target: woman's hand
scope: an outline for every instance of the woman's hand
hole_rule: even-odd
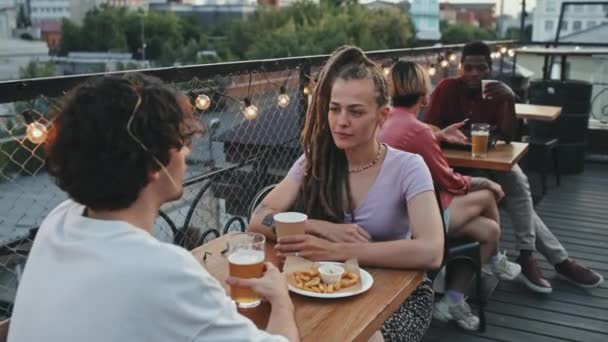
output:
[[[275,248],[279,256],[296,255],[311,260],[318,261],[322,260],[327,261],[343,261],[347,259],[347,257],[344,253],[343,249],[340,248],[338,243],[331,242],[327,240],[310,235],[306,234],[302,235],[292,235],[279,238]]]
[[[370,234],[357,224],[336,224],[325,221],[308,219],[306,222],[306,232],[333,242],[340,242],[353,243],[357,242],[362,243],[370,242],[371,238]]]

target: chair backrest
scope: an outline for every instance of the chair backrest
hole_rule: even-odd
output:
[[[272,184],[263,188],[259,191],[257,192],[252,201],[249,207],[249,211],[248,212],[249,216],[249,220],[255,210],[266,196],[271,191],[275,188],[277,184]]]
[[[442,207],[440,192],[435,184],[435,193],[436,199],[440,214],[442,225],[442,226],[444,233],[444,249],[442,265],[445,265],[448,255],[448,237],[447,232],[448,234],[448,228],[446,220],[446,218],[444,215],[444,210]]]
[[[7,340],[9,327],[10,323],[10,319],[6,319],[2,321],[0,321],[0,342],[6,342]]]

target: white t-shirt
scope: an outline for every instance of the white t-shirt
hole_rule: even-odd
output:
[[[147,342],[204,341],[288,341],[285,337],[269,334],[259,329],[248,319],[238,313],[235,306],[220,285],[197,261],[189,252],[179,247],[159,241],[143,230],[122,221],[107,221],[83,217],[83,206],[69,200],[62,203],[49,214],[42,224],[29,256],[17,293],[13,314],[10,325],[8,341],[13,342],[47,341],[52,342],[77,342],[143,341]]]

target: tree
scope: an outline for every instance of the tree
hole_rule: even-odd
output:
[[[62,29],[62,37],[60,43],[60,49],[59,54],[65,56],[68,52],[73,51],[78,51],[83,50],[83,46],[81,36],[81,31],[80,27],[75,24],[71,21],[63,18]]]
[[[55,76],[55,64],[51,61],[44,63],[39,63],[35,61],[31,61],[24,67],[19,67],[19,75],[20,79],[24,79]]]
[[[311,2],[298,2],[292,6],[278,11],[259,11],[249,20],[235,23],[225,30],[227,41],[228,55],[240,60],[247,59],[272,58],[329,53],[339,46],[346,44],[356,45],[365,50],[400,48],[409,46],[414,40],[414,28],[407,14],[397,10],[370,10],[360,5],[338,6],[327,4],[317,5]]]
[[[29,16],[26,12],[24,4],[20,4],[18,12],[16,21],[17,28],[22,29],[22,28],[26,28],[31,26],[31,21]]]
[[[494,32],[470,25],[454,24],[448,24],[442,32],[441,42],[445,44],[449,44],[464,43],[475,40],[495,40],[497,37],[496,33]]]
[[[64,20],[62,39],[60,43],[62,55],[70,51],[114,51],[129,52],[137,56],[142,57],[142,36],[145,31],[146,59],[162,60],[162,65],[171,65],[177,58],[176,50],[180,49],[183,44],[184,36],[199,35],[190,27],[187,33],[184,33],[180,19],[174,15],[151,12],[147,13],[130,11],[123,7],[119,8],[113,7],[100,7],[87,12],[81,28],[68,20]]]
[[[510,40],[521,40],[521,38],[520,29],[515,27],[511,27],[506,30],[506,33],[504,38]],[[524,35],[523,37],[524,41],[531,41],[532,33],[532,26],[530,25],[526,25],[524,29]]]

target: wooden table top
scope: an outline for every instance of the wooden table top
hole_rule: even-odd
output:
[[[561,112],[561,107],[539,105],[523,104],[515,104],[515,109],[516,115],[518,119],[523,119],[543,121],[554,121],[560,116]]]
[[[338,299],[327,299],[311,298],[291,293],[291,297],[295,307],[296,321],[303,341],[367,341],[411,294],[423,279],[423,272],[413,271],[363,267],[374,277],[374,283],[371,289],[357,296]],[[196,258],[224,287],[228,294],[228,286],[224,283],[228,273],[228,261],[220,252],[225,249],[230,233],[207,243],[193,250],[192,253]],[[249,318],[260,328],[266,328],[271,306],[265,302],[261,305],[252,309],[239,309],[239,312]],[[274,251],[273,244],[266,242],[266,259],[278,266],[279,260]],[[206,261],[202,261],[205,252],[209,252],[213,255],[207,255]]]
[[[528,143],[516,142],[512,142],[509,144],[502,142],[498,142],[495,147],[489,150],[487,156],[484,158],[475,158],[471,156],[471,151],[451,149],[442,149],[443,152],[450,166],[455,167],[461,167],[502,171],[508,171],[527,153],[528,147]]]

